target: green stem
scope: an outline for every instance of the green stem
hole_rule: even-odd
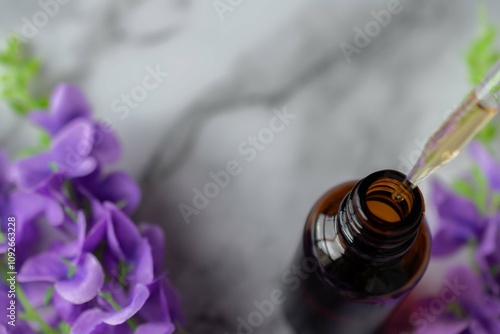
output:
[[[17,296],[25,312],[25,316],[26,318],[34,321],[39,324],[43,333],[48,334],[58,334],[58,332],[50,327],[40,316],[33,307],[32,307],[23,290],[19,284],[16,284],[16,290]]]

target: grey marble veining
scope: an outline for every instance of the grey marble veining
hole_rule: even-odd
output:
[[[403,10],[358,54],[348,64],[339,46],[341,42],[353,43],[355,26],[363,28],[373,18],[369,12],[387,7],[386,1],[357,4],[346,1],[246,1],[226,14],[222,22],[210,2],[186,1],[75,1],[66,4],[30,42],[31,48],[47,62],[43,76],[36,88],[44,92],[58,81],[67,80],[80,84],[88,94],[99,117],[109,119],[124,141],[124,158],[120,166],[137,176],[144,188],[144,203],[135,217],[161,224],[166,231],[168,243],[167,266],[170,276],[181,294],[190,333],[236,333],[237,317],[246,318],[255,308],[253,302],[268,299],[273,289],[282,287],[281,279],[298,245],[305,217],[315,200],[332,185],[386,168],[404,169],[406,159],[431,132],[468,89],[463,54],[476,31],[475,3],[464,1],[403,1]],[[187,224],[179,210],[179,204],[192,205],[194,189],[200,190],[211,181],[210,172],[223,171],[230,160],[239,161],[242,171]],[[112,108],[113,101],[140,84],[148,68],[158,66],[171,74],[123,119]],[[276,111],[285,109],[295,117],[249,162],[238,148],[267,126]],[[0,2],[10,13],[0,13],[0,32],[6,34],[22,24],[21,18],[40,10],[37,4]],[[254,333],[290,333],[278,307]],[[3,143],[12,150],[32,138],[30,128],[22,127]],[[446,177],[459,171],[460,161],[443,169],[441,176]],[[500,20],[500,5],[489,0],[488,5],[494,19]],[[4,135],[15,119],[2,116],[0,134]],[[430,277],[439,276],[441,270],[431,267]]]

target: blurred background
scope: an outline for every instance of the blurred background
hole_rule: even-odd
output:
[[[316,200],[329,188],[346,180],[359,179],[374,171],[390,168],[408,172],[429,135],[470,89],[463,55],[477,31],[477,1],[402,0],[397,7],[389,8],[394,1],[246,0],[197,1],[193,0],[116,0],[0,1],[0,37],[4,40],[15,32],[45,64],[35,88],[46,95],[58,82],[70,82],[81,86],[94,106],[96,115],[111,124],[122,140],[124,155],[120,165],[139,179],[143,188],[143,202],[136,219],[161,224],[167,233],[167,270],[181,296],[189,333],[234,333],[240,317],[245,318],[255,309],[254,301],[266,300],[278,288],[298,246],[306,216]],[[0,145],[13,151],[33,139],[33,133],[0,105]],[[256,329],[254,333],[290,333],[278,308]],[[423,290],[432,290],[434,278],[442,276],[442,264],[433,262],[421,285]],[[438,172],[440,178],[449,178],[462,172],[467,160],[463,157]],[[500,22],[500,2],[484,1],[494,22]],[[428,198],[429,217],[433,208]],[[381,10],[392,14],[382,17]]]

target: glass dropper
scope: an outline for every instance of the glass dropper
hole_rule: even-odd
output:
[[[411,190],[420,182],[436,170],[448,163],[456,157],[464,146],[472,140],[481,129],[493,118],[500,108],[500,61],[492,67],[492,68],[482,82],[477,86],[473,90],[435,132],[434,132],[425,145],[421,155],[403,183],[403,186]],[[395,191],[393,195],[394,199],[399,201],[403,199],[399,191]]]

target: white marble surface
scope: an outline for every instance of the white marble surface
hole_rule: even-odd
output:
[[[168,244],[167,264],[171,277],[181,294],[190,333],[235,333],[238,316],[246,318],[255,308],[252,302],[268,299],[272,290],[280,287],[280,279],[297,247],[305,218],[314,201],[332,185],[386,168],[405,168],[401,159],[407,160],[469,88],[463,59],[465,51],[476,30],[475,4],[471,1],[403,1],[403,10],[348,64],[338,45],[343,41],[352,44],[356,26],[363,28],[371,20],[370,11],[386,8],[388,1],[355,2],[349,1],[263,0],[243,1],[220,19],[211,1],[178,0],[124,1],[73,0],[59,9],[28,43],[47,65],[36,89],[46,93],[58,81],[69,81],[81,85],[91,100],[99,117],[109,119],[120,135],[124,146],[124,156],[120,166],[142,179],[145,197],[137,218],[161,223],[167,232]],[[194,188],[201,189],[211,180],[209,173],[223,170],[231,159],[241,162],[242,171],[187,225],[177,207],[192,202]],[[238,151],[239,145],[268,125],[275,107],[297,116],[249,163]],[[147,73],[147,66],[169,72],[169,76],[125,117],[112,108],[113,101],[140,84]],[[0,36],[22,29],[23,17],[32,18],[41,8],[38,3],[0,0]],[[2,108],[0,138],[11,151],[32,138],[30,129],[22,126],[9,134],[15,120],[6,115]],[[290,333],[279,311],[275,311],[254,333]],[[464,163],[464,159],[440,171],[443,178],[456,173]],[[500,21],[500,3],[488,0],[493,19]],[[440,275],[438,266],[432,266],[429,275]]]

